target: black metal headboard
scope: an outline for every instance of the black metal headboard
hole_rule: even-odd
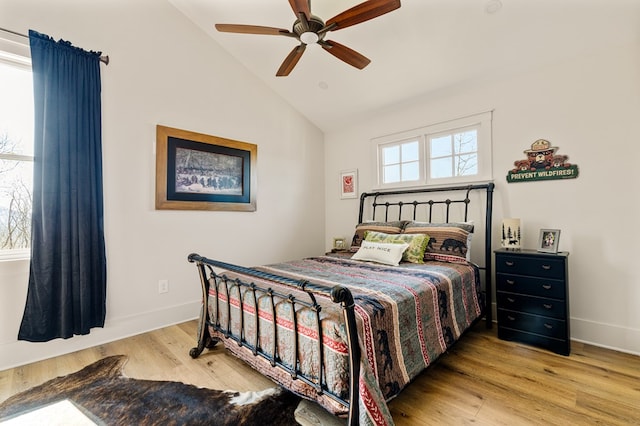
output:
[[[485,193],[484,224],[484,265],[479,265],[480,269],[485,270],[485,298],[486,302],[485,311],[487,328],[491,328],[492,320],[492,288],[491,284],[492,276],[492,207],[494,183],[421,189],[380,191],[361,194],[359,212],[358,223],[362,223],[365,219],[365,209],[369,208],[371,215],[371,220],[378,221],[400,220],[404,219],[434,222],[434,206],[439,214],[437,222],[466,221],[473,218],[469,217],[470,194],[475,191]],[[457,208],[455,218],[451,217],[453,208]]]

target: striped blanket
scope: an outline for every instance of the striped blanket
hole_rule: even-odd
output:
[[[393,425],[386,402],[395,396],[415,377],[450,347],[481,313],[483,304],[478,269],[475,265],[437,262],[429,262],[423,265],[404,263],[397,267],[362,262],[338,257],[324,256],[254,268],[270,273],[330,286],[339,285],[348,287],[354,296],[360,347],[362,351],[360,366],[360,425]],[[348,369],[345,331],[340,310],[329,299],[317,298],[322,307],[323,357],[327,372],[325,380],[333,394],[343,398],[348,394]],[[274,337],[265,333],[271,318],[270,309],[259,300],[257,310],[240,291],[219,291],[212,285],[209,293],[208,306],[211,318],[216,318],[217,310],[216,298],[232,300],[231,331],[239,332],[239,323],[251,328],[255,321],[251,318],[258,311],[260,348],[271,348]],[[225,342],[228,348],[256,369],[297,393],[315,400],[335,414],[344,414],[345,407],[326,395],[317,395],[313,388],[281,370],[273,369],[268,361],[235,344]],[[306,374],[318,377],[313,361],[318,359],[317,331],[313,329],[312,312],[296,311],[299,338],[299,368]],[[293,331],[292,322],[278,320],[278,355],[286,363],[295,364],[295,358],[287,350]],[[276,289],[279,285],[250,278],[252,282]],[[239,299],[243,299],[244,321],[239,321]],[[221,323],[225,328],[229,321],[225,312],[221,312]],[[281,310],[289,310],[291,305],[284,303],[277,307]],[[215,330],[211,329],[212,336],[221,336]],[[298,296],[289,286],[286,291]],[[243,335],[252,336],[253,329]]]

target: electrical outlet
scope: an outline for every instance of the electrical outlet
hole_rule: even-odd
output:
[[[165,279],[158,281],[158,292],[161,293],[165,293],[169,292],[169,281]]]

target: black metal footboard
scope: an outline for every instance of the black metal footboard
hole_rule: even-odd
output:
[[[209,326],[241,346],[250,349],[254,356],[266,359],[270,362],[272,367],[282,369],[291,375],[292,379],[300,380],[313,387],[318,395],[326,395],[348,408],[348,421],[350,425],[357,425],[359,416],[359,392],[360,348],[358,342],[353,296],[347,288],[340,286],[330,287],[267,273],[258,270],[209,259],[196,254],[189,254],[188,261],[196,264],[200,276],[203,298],[203,302],[198,327],[198,344],[188,352],[192,358],[198,357],[204,349],[213,347],[220,340],[210,335]],[[232,333],[230,315],[230,297],[223,303],[216,297],[216,318],[210,318],[208,307],[208,299],[211,282],[216,286],[216,294],[222,285],[227,295],[234,286],[249,292],[256,307],[258,297],[269,296],[273,318],[272,333],[277,336],[275,298],[291,303],[292,313],[302,306],[315,312],[315,325],[318,336],[318,367],[314,370],[319,372],[318,377],[310,377],[298,369],[298,343],[296,315],[292,315],[294,335],[291,345],[294,361],[290,366],[284,363],[278,354],[277,339],[273,338],[273,346],[270,353],[260,347],[258,335],[260,329],[258,314],[254,315],[255,321],[253,325],[254,336],[247,336],[245,332],[244,315],[240,315],[240,334]],[[347,400],[329,392],[323,380],[326,376],[322,347],[321,306],[317,303],[315,294],[323,294],[341,306],[347,335],[349,374],[349,392]],[[258,285],[250,281],[251,277],[286,285],[305,292],[308,300],[268,287]],[[230,278],[223,272],[217,273],[214,268],[235,272],[247,277],[246,279]],[[220,318],[221,309],[226,311],[228,320],[226,326],[221,325]],[[243,302],[241,297],[239,311],[243,311]],[[254,337],[255,344],[251,344],[249,337]]]

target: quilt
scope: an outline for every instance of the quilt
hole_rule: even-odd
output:
[[[422,264],[403,263],[396,267],[352,260],[346,257],[322,256],[253,268],[269,273],[329,286],[341,285],[347,287],[354,295],[358,335],[361,351],[359,385],[359,422],[363,425],[394,425],[386,403],[394,397],[422,371],[449,348],[482,313],[483,304],[478,267],[472,264],[433,262]],[[321,306],[322,354],[318,350],[319,331],[314,328],[313,318],[318,313],[309,308],[296,308],[284,299],[276,305],[277,333],[269,333],[274,316],[268,298],[251,295],[251,291],[236,286],[210,285],[208,304],[210,318],[219,318],[221,327],[240,334],[240,326],[245,328],[244,337],[252,344],[273,355],[274,350],[283,363],[327,384],[331,392],[318,395],[317,390],[283,370],[274,369],[265,358],[253,356],[252,351],[224,338],[226,347],[257,370],[302,396],[315,400],[336,415],[346,414],[345,406],[331,396],[337,396],[344,399],[348,394],[347,340],[340,307],[321,294],[316,297]],[[248,280],[304,299],[306,293],[291,287],[252,278]],[[293,323],[298,325],[298,359],[292,355]],[[232,310],[228,311],[217,300],[231,300]],[[326,372],[323,377],[317,366],[318,359],[322,359]],[[211,336],[222,337],[220,333],[210,327]],[[240,275],[235,273],[225,273],[230,280]]]

